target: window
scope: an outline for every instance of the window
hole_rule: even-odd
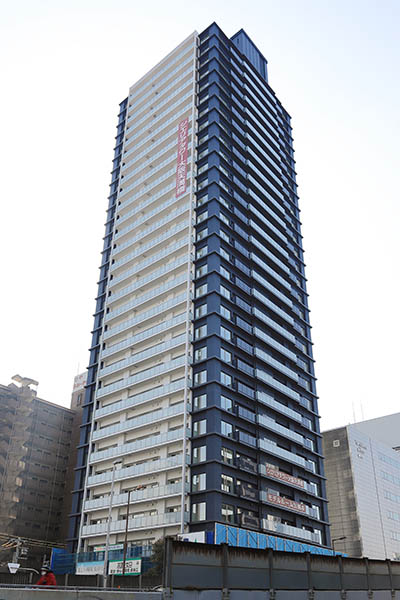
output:
[[[229,225],[229,221],[228,217],[227,217],[222,213],[220,213],[220,217],[221,221],[225,223],[227,225]]]
[[[229,437],[233,437],[233,427],[231,424],[224,421],[221,421],[221,433]]]
[[[206,433],[206,421],[204,418],[203,420],[197,421],[193,423],[193,437],[195,437]]]
[[[207,254],[208,250],[208,249],[207,245],[201,248],[197,249],[196,256],[197,259],[199,259],[203,257]]]
[[[220,233],[220,235],[223,240],[229,243],[230,243],[230,239],[228,234],[223,230],[221,228]]]
[[[197,199],[197,206],[199,207],[206,203],[208,200],[208,195],[206,192],[206,194],[202,196],[203,197]],[[208,152],[206,149],[206,153]]]
[[[222,338],[228,341],[231,341],[232,336],[231,331],[226,328],[222,326],[220,328],[220,334]]]
[[[208,212],[207,210],[197,215],[197,224],[201,223],[202,222],[208,218]]]
[[[225,319],[230,320],[231,318],[231,311],[224,306],[222,304],[220,307],[220,313]]]
[[[201,266],[196,269],[196,278],[198,278],[203,276],[207,274],[207,264]]]
[[[198,339],[207,335],[207,325],[203,325],[195,329],[195,339]]]
[[[207,289],[208,289],[207,283],[196,288],[196,298],[201,296],[207,293]]]
[[[193,408],[197,410],[205,408],[207,403],[207,399],[206,394],[202,394],[193,398]]]
[[[203,360],[207,358],[207,347],[205,346],[201,348],[195,350],[194,355],[196,363],[197,362]]]
[[[221,395],[220,401],[221,403],[221,408],[226,409],[224,410],[232,411],[233,409],[233,401],[229,398],[225,396]]]
[[[221,383],[227,386],[231,387],[232,385],[232,377],[228,374],[222,371],[221,370],[220,379]]]
[[[227,464],[233,464],[234,460],[234,456],[233,451],[224,447],[222,447],[221,450],[221,460]]]
[[[233,478],[230,476],[223,474],[221,474],[221,490],[225,492],[232,493],[234,493],[234,485]]]
[[[205,501],[200,503],[196,503],[192,505],[192,520],[193,522],[204,521],[206,518],[206,505]]]
[[[206,461],[206,446],[200,446],[193,448],[193,463],[195,464]]]
[[[194,374],[194,384],[197,385],[204,384],[207,380],[207,372],[205,369]]]
[[[195,318],[200,318],[205,315],[206,315],[207,311],[207,304],[205,303],[195,308]]]
[[[224,522],[234,523],[235,519],[234,518],[234,508],[232,505],[222,504],[221,510],[221,514],[222,520],[226,521]]]
[[[192,477],[192,491],[194,492],[198,491],[202,491],[206,489],[206,473],[202,473],[200,474],[194,474]]]
[[[196,240],[199,241],[205,238],[208,234],[208,229],[207,227],[199,231],[197,231]]]
[[[221,295],[230,300],[231,298],[231,294],[229,290],[225,287],[222,285],[220,285],[220,291]]]
[[[228,279],[230,279],[230,273],[226,268],[221,265],[220,266],[220,274],[224,277]]]
[[[223,361],[229,363],[233,362],[232,361],[232,353],[228,351],[223,348],[221,348],[220,352],[220,356]]]
[[[220,255],[225,259],[229,261],[230,260],[230,256],[228,252],[223,248],[220,248]]]

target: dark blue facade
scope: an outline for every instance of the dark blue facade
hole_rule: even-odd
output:
[[[215,23],[200,35],[199,68],[195,292],[191,491],[191,531],[210,530],[219,522],[313,542],[330,545],[321,443],[299,213],[290,117],[267,82],[267,62],[243,30],[229,40]]]
[[[70,518],[68,546],[71,551],[76,551],[79,533],[81,510],[83,497],[92,418],[94,408],[96,379],[98,369],[100,346],[100,342],[104,313],[104,307],[106,296],[107,277],[109,268],[114,220],[120,176],[120,169],[128,99],[125,99],[120,105],[115,146],[114,150],[113,167],[111,174],[110,193],[108,200],[107,217],[105,225],[105,232],[100,269],[100,275],[96,300],[96,306],[90,351],[90,355],[81,429],[75,473],[74,491],[72,497],[72,512]]]

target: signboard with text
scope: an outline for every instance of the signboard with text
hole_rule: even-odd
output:
[[[269,493],[267,495],[267,500],[272,503],[304,513],[306,513],[306,505],[284,497]]]
[[[141,572],[141,568],[142,558],[137,558],[135,559],[126,559],[125,564],[125,575],[139,575]],[[108,571],[109,575],[123,575],[123,561],[118,560],[114,560],[109,562],[109,567]]]
[[[187,117],[178,124],[178,140],[177,159],[176,182],[176,198],[180,197],[181,195],[185,193],[187,185],[186,177],[187,173],[188,140],[188,135],[189,119]]]
[[[299,487],[304,488],[304,481],[301,479],[288,474],[281,471],[277,469],[274,469],[270,467],[266,467],[266,475],[273,478],[290,483]]]
[[[78,562],[76,568],[76,575],[90,575],[103,574],[104,566],[104,561],[93,561],[91,562]]]

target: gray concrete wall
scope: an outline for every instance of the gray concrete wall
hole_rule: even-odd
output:
[[[0,600],[162,600],[162,596],[161,592],[143,592],[121,591],[109,591],[100,589],[96,590],[78,590],[32,589],[14,588],[0,587]]]

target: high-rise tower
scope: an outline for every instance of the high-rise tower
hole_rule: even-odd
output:
[[[242,29],[229,40],[215,23],[201,34],[192,34],[133,86],[120,106],[113,170],[81,435],[70,537],[75,546],[88,551],[105,543],[107,533],[110,495],[113,491],[110,542],[117,545],[124,540],[127,512],[129,544],[148,544],[163,535],[213,530],[217,522],[317,545],[329,545],[324,480],[293,151],[290,118],[267,82],[267,61]]]

